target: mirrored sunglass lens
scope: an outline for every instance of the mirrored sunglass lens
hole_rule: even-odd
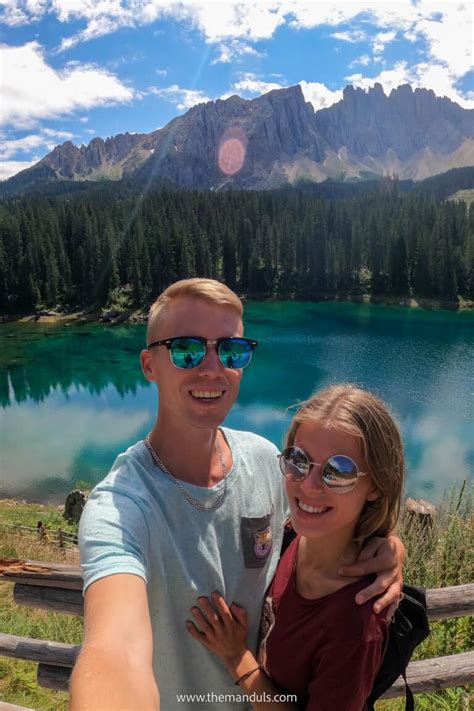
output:
[[[243,339],[226,339],[220,343],[219,350],[219,357],[223,365],[226,367],[238,369],[243,368],[249,363],[252,353],[252,348],[250,343]]]
[[[170,348],[172,361],[175,366],[179,368],[192,368],[197,366],[202,361],[206,351],[206,347],[203,343],[196,339],[188,338],[178,338],[173,341]]]
[[[283,451],[280,458],[280,467],[285,477],[295,481],[302,479],[306,476],[309,470],[309,461],[304,451],[297,448],[290,448]]]
[[[346,492],[354,487],[358,478],[358,472],[356,464],[348,457],[338,455],[330,458],[324,467],[322,475],[327,486],[341,492]]]

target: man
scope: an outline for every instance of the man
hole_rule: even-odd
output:
[[[190,279],[175,283],[164,292],[151,308],[147,332],[147,347],[140,356],[144,377],[158,385],[159,403],[157,418],[149,436],[118,457],[107,477],[97,486],[86,505],[81,522],[80,539],[85,591],[85,640],[71,680],[71,711],[134,709],[202,709],[246,708],[246,704],[233,705],[230,695],[236,695],[236,688],[222,665],[186,633],[186,622],[198,596],[220,591],[229,603],[233,601],[247,609],[250,618],[249,647],[256,646],[262,599],[275,571],[287,510],[277,464],[277,450],[271,443],[251,433],[240,433],[219,427],[237,398],[243,369],[250,360],[256,342],[243,338],[242,303],[224,284],[208,279]],[[387,590],[377,604],[395,603],[401,590],[402,543],[396,540],[373,542],[363,557],[371,557],[381,544],[378,554],[351,573],[384,571],[366,592],[366,599]],[[227,694],[225,703],[218,697]]]

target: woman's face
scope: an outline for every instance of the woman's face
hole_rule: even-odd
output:
[[[355,528],[366,501],[375,500],[379,495],[371,480],[367,463],[363,454],[361,438],[331,427],[327,427],[317,421],[307,421],[299,425],[295,437],[294,445],[304,450],[310,461],[314,463],[305,479],[299,482],[285,481],[286,493],[288,498],[293,526],[296,532],[308,538],[323,537],[331,535],[339,535],[352,538]],[[335,454],[349,456],[356,464],[359,472],[367,472],[366,476],[360,476],[354,488],[345,494],[332,491],[324,484],[321,475],[322,464]]]

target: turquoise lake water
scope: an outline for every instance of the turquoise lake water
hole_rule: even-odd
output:
[[[339,381],[352,382],[371,388],[390,403],[402,427],[408,463],[407,494],[437,502],[447,488],[466,479],[474,479],[474,314],[411,310],[403,308],[347,303],[258,302],[246,304],[245,333],[261,342],[244,376],[239,401],[225,422],[229,427],[254,430],[280,445],[290,418],[287,408],[317,388]],[[152,425],[157,403],[155,390],[144,380],[139,367],[139,354],[144,342],[145,326],[88,324],[70,326],[28,323],[0,325],[0,441],[1,447],[0,496],[17,496],[28,500],[61,502],[78,480],[98,481],[106,474],[117,453],[144,436]]]

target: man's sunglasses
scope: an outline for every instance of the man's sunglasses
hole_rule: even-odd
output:
[[[354,489],[359,477],[365,476],[367,472],[360,472],[355,462],[349,456],[335,454],[321,465],[321,477],[324,484],[327,488],[336,493],[347,493]],[[293,482],[301,482],[307,477],[313,465],[319,466],[319,463],[311,461],[305,451],[298,447],[293,446],[285,449],[279,456],[280,469],[286,479]]]
[[[195,368],[205,359],[208,345],[215,345],[221,363],[225,368],[241,369],[246,367],[250,362],[254,348],[258,345],[257,341],[241,337],[225,337],[213,340],[207,340],[203,338],[194,336],[181,336],[152,342],[147,347],[148,349],[160,346],[166,346],[170,354],[171,361],[175,367],[185,369]]]

